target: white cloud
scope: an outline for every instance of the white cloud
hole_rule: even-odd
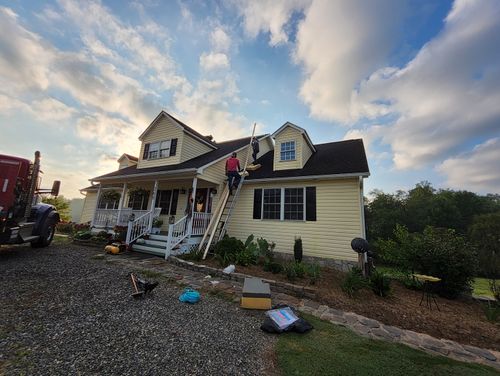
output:
[[[70,107],[58,100],[53,98],[44,98],[46,99],[37,100],[33,102],[31,108],[37,118],[43,121],[48,122],[52,122],[56,124],[59,122],[64,121],[69,119],[76,114],[77,114],[77,110],[71,107]]]
[[[240,13],[243,17],[244,28],[246,32],[250,37],[255,38],[261,32],[270,34],[269,39],[269,45],[274,46],[288,42],[288,36],[286,28],[287,24],[293,13],[301,11],[307,7],[311,0],[264,0],[260,1],[246,0],[235,1]]]
[[[471,152],[447,159],[437,167],[438,171],[447,177],[446,185],[456,189],[465,189],[489,193],[500,193],[500,176],[499,172],[500,150],[500,138],[493,138],[482,144],[476,146]]]
[[[220,53],[203,53],[200,57],[200,67],[204,70],[208,71],[218,69],[224,69],[229,67],[229,60],[226,54]]]
[[[388,112],[399,116],[394,125],[387,130],[384,141],[390,144],[394,154],[394,161],[396,168],[404,169],[424,166],[458,151],[474,137],[498,135],[500,119],[500,39],[500,4],[496,2],[471,2],[457,1],[446,19],[444,28],[438,36],[426,44],[406,67],[399,69],[386,69],[376,72],[368,79],[360,85],[359,93],[354,96],[354,101],[372,106],[373,114]],[[360,110],[357,116],[372,116]],[[382,106],[375,103],[385,102]]]
[[[299,26],[296,39],[295,60],[304,67],[305,78],[300,90],[300,97],[309,107],[312,116],[319,119],[346,122],[354,121],[350,108],[351,96],[356,85],[375,70],[383,65],[397,35],[395,31],[402,21],[403,17],[402,2],[389,0],[379,1],[329,1],[317,0],[305,12],[305,17]]]
[[[210,36],[210,40],[213,48],[215,51],[219,51],[224,52],[228,51],[231,45],[231,38],[225,30],[219,26],[218,25],[212,32]]]

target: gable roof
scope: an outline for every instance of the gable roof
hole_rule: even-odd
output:
[[[136,165],[132,166],[90,179],[92,181],[108,180],[110,179],[124,177],[145,175],[162,173],[169,174],[179,173],[193,171],[193,172],[200,168],[216,162],[221,159],[228,156],[235,151],[249,145],[251,136],[244,138],[217,143],[217,149],[206,153],[176,165],[162,166],[138,169]],[[271,136],[267,134],[258,136],[259,141]]]
[[[272,134],[273,139],[274,138],[286,128],[289,127],[293,128],[300,132],[304,137],[312,150],[316,153],[316,149],[309,136],[307,132],[304,128],[298,126],[292,123],[287,121],[286,123],[282,125],[279,129]]]
[[[142,141],[145,136],[153,127],[163,116],[170,118],[174,124],[181,128],[185,132],[199,141],[214,149],[217,149],[217,144],[211,140],[207,137],[202,135],[187,125],[166,112],[163,109],[154,120],[150,124],[143,133],[138,138]]]
[[[129,160],[134,162],[138,162],[138,158],[133,156],[126,153],[123,153],[118,159],[117,161],[119,162],[123,159],[125,158],[129,159]]]
[[[349,140],[315,145],[316,153],[313,153],[302,169],[273,170],[274,156],[274,151],[270,151],[256,161],[263,166],[257,170],[252,171],[245,181],[249,180],[299,178],[315,177],[336,175],[369,176],[369,169],[362,139],[356,139],[354,140]]]

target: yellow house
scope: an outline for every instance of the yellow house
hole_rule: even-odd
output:
[[[363,201],[363,179],[370,176],[362,139],[350,140],[314,145],[304,129],[287,121],[276,133],[257,136],[259,143],[258,163],[263,166],[245,178],[227,226],[227,233],[244,241],[250,233],[276,243],[276,252],[292,253],[295,237],[301,237],[305,256],[342,261],[356,261],[357,255],[349,248],[353,237],[365,237]],[[81,222],[91,221],[93,228],[111,228],[117,225],[128,226],[127,242],[136,250],[167,256],[173,252],[184,252],[190,245],[200,242],[226,183],[225,164],[231,153],[236,152],[243,166],[248,157],[251,161],[250,137],[222,142],[214,142],[210,136],[203,136],[163,110],[140,136],[141,147],[138,159],[125,153],[119,157],[119,170],[90,179],[93,185],[82,190],[86,195]],[[152,234],[156,218],[162,221],[159,234]]]

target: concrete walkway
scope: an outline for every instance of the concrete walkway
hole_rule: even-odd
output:
[[[311,294],[307,291],[304,291],[304,287],[282,282],[272,281],[271,287],[273,304],[285,304],[295,307],[300,311],[341,326],[349,328],[358,334],[370,338],[404,344],[431,354],[449,357],[460,361],[484,364],[500,370],[500,352],[466,345],[462,345],[454,341],[443,339],[438,339],[428,335],[387,325],[375,320],[350,312],[346,312],[322,305],[312,299],[302,298]],[[117,256],[106,255],[106,260],[111,262],[124,263],[137,269],[145,269],[160,273],[181,286],[189,286],[207,293],[220,294],[237,303],[240,299],[243,281],[246,276],[240,273],[225,275],[218,269],[199,265],[176,258],[171,258],[169,262],[157,257],[134,256],[128,253]]]

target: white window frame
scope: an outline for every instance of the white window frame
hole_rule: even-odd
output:
[[[295,161],[297,156],[296,155],[296,144],[295,140],[291,140],[289,141],[281,142],[280,145],[280,161],[286,162],[287,161]],[[290,158],[286,158],[287,153],[292,153],[293,151],[293,159],[291,154]],[[283,158],[283,154],[285,154],[285,158]]]
[[[305,222],[306,220],[306,187],[274,187],[270,188],[262,188],[261,193],[262,197],[261,198],[261,216],[260,220],[280,221],[284,221]],[[294,188],[303,189],[303,214],[302,219],[285,219],[285,189],[289,188]],[[265,199],[264,190],[270,190],[273,189],[280,189],[280,219],[270,219],[264,218],[264,197]]]
[[[147,160],[153,160],[162,158],[166,158],[170,156],[171,140],[172,139],[167,139],[169,140],[163,140],[158,142],[150,143],[148,153]],[[155,156],[152,156],[152,153],[156,153]]]

